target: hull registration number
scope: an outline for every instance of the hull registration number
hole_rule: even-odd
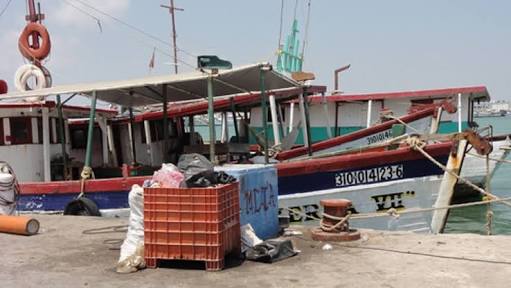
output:
[[[390,165],[386,166],[367,169],[351,171],[344,172],[340,172],[335,174],[335,183],[336,187],[340,187],[364,184],[376,183],[386,181],[401,179],[403,179],[404,175],[404,169],[402,164],[397,165]]]

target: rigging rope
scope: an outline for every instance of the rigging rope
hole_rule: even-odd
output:
[[[436,210],[453,209],[462,208],[475,206],[484,205],[491,203],[503,203],[506,201],[510,201],[511,197],[504,198],[494,199],[467,203],[458,204],[454,204],[440,207],[420,208],[413,208],[402,211],[392,208],[384,212],[360,213],[355,214],[351,214],[350,219],[365,219],[372,218],[393,216],[397,218],[401,215],[417,213],[431,212]],[[310,219],[318,221],[322,219],[301,211],[287,207],[283,207],[281,208],[292,213]],[[331,218],[335,220],[335,218]]]
[[[71,0],[81,4],[96,12],[113,20],[145,36],[154,40],[170,47],[175,47],[171,43],[158,37],[143,30],[125,21],[101,10],[86,2],[82,0]],[[196,57],[198,56],[176,46],[177,50],[191,57]],[[177,61],[194,68],[196,67],[180,59]],[[61,0],[66,2],[70,0],[68,0]]]
[[[302,68],[303,66],[304,58],[306,46],[308,42],[308,37],[309,25],[311,6],[311,0],[308,0],[308,8],[306,22],[305,27],[304,38],[302,48],[302,52],[301,56],[302,60]]]
[[[282,46],[282,39],[283,21],[283,16],[284,4],[284,0],[281,0],[281,4],[280,19],[279,37],[278,44],[278,48],[279,54]]]
[[[409,128],[414,131],[420,134],[422,134],[423,133],[419,131],[405,122],[403,121],[399,118],[392,115],[385,115],[386,118],[389,118],[395,120],[401,124],[405,125],[405,127]]]
[[[417,139],[419,137],[411,137],[406,140],[413,149],[419,152],[424,156],[444,171],[448,173],[462,183],[466,184],[482,194],[489,197],[493,199],[500,199],[497,196],[479,187],[468,180],[460,176],[452,171],[448,169],[442,164],[435,159],[425,151],[424,152],[423,145],[425,144],[419,144],[420,142],[425,143]],[[505,201],[501,203],[511,207],[511,203]]]
[[[3,8],[0,12],[0,17],[2,16],[9,6],[12,1],[13,0],[8,0],[4,7]]]

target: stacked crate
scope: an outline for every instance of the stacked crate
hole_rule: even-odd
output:
[[[239,185],[238,182],[209,188],[144,188],[144,226],[145,260],[149,268],[155,268],[158,264],[158,260],[190,260],[205,261],[206,270],[223,270],[225,256],[230,253],[239,255],[241,247],[239,212]]]

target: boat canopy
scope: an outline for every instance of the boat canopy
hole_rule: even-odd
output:
[[[302,87],[299,83],[273,70],[269,63],[259,63],[234,68],[227,70],[221,70],[215,74],[199,71],[174,75],[166,75],[146,77],[135,79],[64,85],[36,90],[12,92],[2,95],[1,99],[21,99],[31,97],[44,97],[55,95],[75,94],[90,95],[95,91],[97,98],[103,101],[120,105],[126,107],[134,107],[162,103],[164,88],[167,92],[169,102],[208,98],[207,83],[209,76],[213,79],[214,96],[221,96],[260,91],[260,71],[265,70],[264,83],[265,90],[274,90],[295,87]]]

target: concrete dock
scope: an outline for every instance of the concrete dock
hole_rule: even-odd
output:
[[[4,234],[0,234],[0,287],[266,287],[471,287],[511,287],[511,236],[484,236],[468,234],[424,235],[370,231],[362,231],[362,240],[346,243],[332,244],[333,250],[322,250],[324,243],[312,241],[306,229],[300,226],[293,227],[304,232],[304,236],[292,236],[295,248],[301,251],[300,255],[272,264],[266,264],[247,261],[241,263],[230,261],[227,268],[220,272],[205,272],[202,265],[188,265],[184,268],[169,268],[147,269],[131,274],[116,274],[115,268],[119,255],[119,247],[126,233],[122,226],[127,224],[127,218],[103,218],[39,215],[34,215],[41,223],[40,234],[30,237]]]

